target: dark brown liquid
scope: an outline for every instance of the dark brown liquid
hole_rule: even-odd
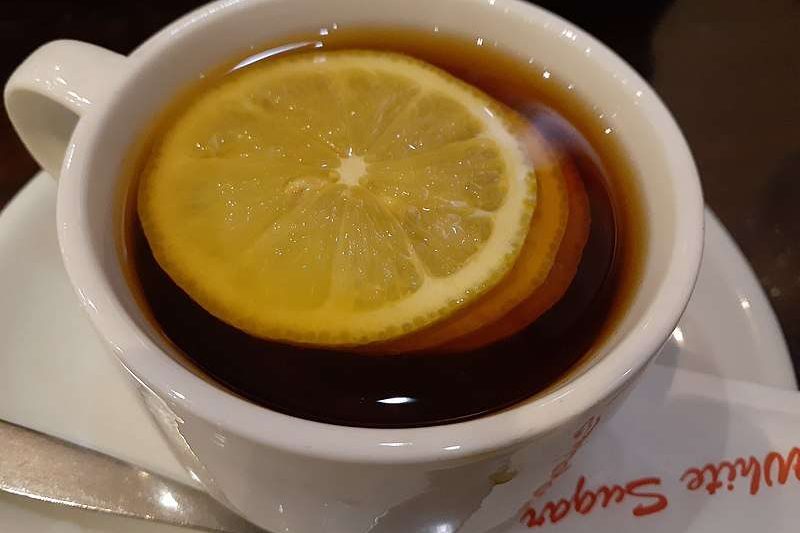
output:
[[[643,224],[632,172],[612,135],[603,134],[606,127],[565,81],[525,61],[510,56],[490,45],[418,31],[337,30],[324,37],[324,48],[369,48],[403,52],[434,64],[476,86],[524,115],[556,147],[572,159],[587,191],[591,212],[590,235],[576,276],[562,300],[530,326],[513,336],[473,352],[445,354],[420,353],[381,356],[296,347],[254,338],[210,315],[183,292],[155,262],[136,215],[135,194],[130,194],[124,224],[126,266],[134,292],[162,334],[204,372],[233,391],[257,404],[292,415],[340,425],[386,427],[405,427],[447,423],[476,417],[523,401],[561,380],[585,358],[619,320],[638,281],[643,249]],[[285,42],[318,41],[319,37]]]

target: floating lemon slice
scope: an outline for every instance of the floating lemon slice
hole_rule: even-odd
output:
[[[213,88],[201,93],[156,143],[139,188],[138,212],[148,241],[158,263],[179,286],[210,313],[254,336],[303,344],[350,346],[390,339],[422,328],[454,313],[497,284],[513,265],[526,236],[536,201],[536,179],[516,133],[522,120],[486,95],[431,65],[398,54],[358,51],[301,54],[265,61],[229,75]]]

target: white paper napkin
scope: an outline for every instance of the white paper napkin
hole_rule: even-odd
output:
[[[752,533],[800,532],[800,394],[748,383],[726,380],[695,372],[653,365],[616,415],[597,429],[569,462],[569,468],[542,494],[533,496],[538,487],[522,474],[495,489],[459,531],[472,533],[537,531],[611,533],[637,532],[658,533],[703,532]]]

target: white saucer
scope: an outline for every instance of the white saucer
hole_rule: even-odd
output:
[[[77,303],[61,263],[56,239],[55,208],[56,182],[42,173],[33,178],[0,215],[0,419],[10,420],[128,460],[187,483],[193,483],[177,463],[115,362],[107,355]],[[660,358],[661,363],[787,389],[797,389],[789,353],[771,307],[740,251],[712,213],[706,212],[706,248],[697,288],[683,319]],[[188,530],[55,507],[0,493],[0,530],[18,533],[136,532],[149,533],[179,532]]]

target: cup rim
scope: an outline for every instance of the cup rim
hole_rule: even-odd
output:
[[[141,384],[181,412],[187,411],[225,430],[263,445],[319,459],[374,463],[413,463],[453,459],[509,447],[547,432],[581,416],[644,367],[669,336],[688,303],[700,265],[703,236],[703,200],[697,171],[687,144],[677,124],[653,89],[626,63],[587,31],[579,30],[587,46],[592,46],[594,59],[632,80],[643,91],[638,109],[645,114],[664,145],[676,198],[682,198],[681,217],[675,217],[675,241],[665,273],[652,301],[631,330],[616,346],[583,374],[542,396],[525,401],[501,411],[464,422],[414,428],[383,429],[340,426],[312,421],[273,411],[228,393],[199,378],[164,353],[132,320],[109,288],[98,282],[103,270],[92,249],[83,203],[89,158],[80,146],[94,146],[104,112],[92,113],[80,119],[67,154],[58,193],[57,217],[60,248],[71,282],[98,333],[108,343],[123,366]],[[169,46],[171,36],[223,11],[273,0],[218,0],[185,15],[158,32],[130,55],[132,61],[152,55]],[[504,14],[529,18],[536,24],[556,24],[573,29],[577,26],[539,7],[516,0],[496,0],[509,9]]]

